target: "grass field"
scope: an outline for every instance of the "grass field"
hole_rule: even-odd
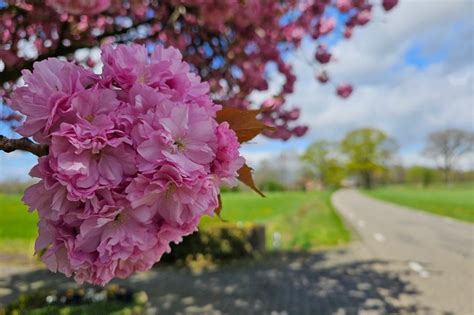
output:
[[[28,253],[33,251],[33,241],[37,234],[36,228],[37,218],[37,213],[29,213],[26,206],[22,203],[20,195],[8,195],[0,194],[0,251],[5,253]]]
[[[270,247],[273,233],[277,231],[281,236],[281,244],[283,249],[307,249],[331,246],[348,242],[350,238],[349,232],[345,228],[341,220],[330,205],[330,192],[287,192],[267,193],[264,199],[253,193],[248,193],[231,193],[223,194],[222,199],[223,204],[222,217],[226,220],[234,222],[256,222],[265,224],[267,233],[267,243]],[[204,225],[213,219],[205,218],[202,223]]]
[[[369,195],[376,198],[395,203],[415,208],[440,215],[446,216],[457,219],[474,223],[474,185],[470,185],[454,186],[450,187],[442,186],[437,186],[423,189],[415,186],[389,186],[377,188],[369,191],[364,191]]]
[[[267,228],[267,239],[270,240],[274,232],[280,233],[282,249],[306,249],[336,245],[348,242],[350,237],[348,232],[330,205],[330,193],[301,192],[268,193],[266,198],[261,198],[257,194],[250,192],[248,193],[226,193],[222,195],[223,206],[222,217],[226,220],[233,222],[256,222],[265,224]],[[27,208],[21,201],[19,195],[0,195],[0,251],[4,252],[31,251],[33,242],[36,235],[36,227],[37,217],[36,213],[28,213]],[[204,227],[218,219],[204,218],[201,225]]]

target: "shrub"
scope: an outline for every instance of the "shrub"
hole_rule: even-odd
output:
[[[268,180],[260,183],[259,184],[260,189],[264,191],[272,192],[285,191],[286,189],[284,185],[277,181],[272,180]]]
[[[243,224],[238,224],[226,222],[211,223],[203,227],[197,232],[184,238],[183,242],[179,244],[173,244],[171,252],[163,256],[162,261],[167,262],[184,262],[204,256],[213,261],[236,259],[247,257],[254,257],[262,254],[265,249],[265,230],[263,226],[249,223]]]

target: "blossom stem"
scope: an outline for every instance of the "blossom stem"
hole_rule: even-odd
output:
[[[25,137],[20,139],[10,139],[0,134],[0,150],[8,153],[12,152],[16,150],[20,150],[29,152],[39,156],[47,155],[49,149],[48,145],[37,144],[33,142],[29,139]]]

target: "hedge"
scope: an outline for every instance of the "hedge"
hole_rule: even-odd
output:
[[[265,226],[248,223],[239,225],[234,223],[225,222],[208,224],[197,232],[184,238],[180,244],[173,244],[171,252],[162,257],[162,262],[174,262],[185,261],[198,256],[210,257],[214,261],[225,260],[259,256],[265,251]]]

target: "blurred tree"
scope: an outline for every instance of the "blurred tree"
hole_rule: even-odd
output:
[[[335,153],[337,149],[337,145],[325,140],[320,140],[311,144],[306,150],[301,157],[302,160],[306,162],[314,176],[319,179],[323,187],[339,187],[345,175],[341,163],[337,158]]]
[[[282,188],[286,190],[291,189],[298,189],[298,181],[301,177],[302,167],[299,158],[299,154],[293,150],[286,150],[276,156],[273,156],[261,161],[255,170],[254,175],[255,183],[264,190],[277,190]]]
[[[361,128],[349,132],[341,142],[341,151],[347,155],[347,167],[348,171],[355,173],[359,176],[362,183],[365,188],[371,188],[373,183],[373,177],[375,172],[386,169],[386,164],[398,148],[397,142],[386,135],[383,131],[377,129],[367,128]]]
[[[404,166],[402,165],[400,161],[398,161],[389,167],[386,182],[391,183],[397,184],[405,182],[406,178],[406,170]]]
[[[261,190],[266,191],[270,189],[273,191],[280,190],[285,190],[285,180],[287,176],[287,169],[285,164],[283,163],[280,170],[274,161],[268,160],[263,160],[256,169],[254,174],[254,178],[256,183]]]
[[[411,183],[421,184],[424,188],[425,188],[432,184],[434,181],[436,177],[436,170],[428,167],[420,166],[415,165],[415,166],[410,167],[407,171],[407,181]]]
[[[451,182],[462,183],[469,183],[472,188],[474,188],[474,169],[470,168],[472,169],[466,170],[455,170],[451,171],[450,178]]]
[[[268,181],[264,181],[260,184],[259,185],[259,189],[262,189],[260,190],[270,192],[285,191],[286,189],[286,188],[283,184],[278,181],[274,180],[266,180]]]
[[[459,129],[448,129],[440,131],[434,132],[428,135],[427,143],[423,153],[428,157],[432,158],[441,164],[441,168],[443,172],[445,184],[448,184],[450,174],[460,156],[473,151],[474,139],[474,133]]]

